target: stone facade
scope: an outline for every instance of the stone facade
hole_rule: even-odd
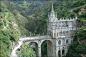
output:
[[[53,3],[52,5],[52,9],[50,14],[48,14],[49,19],[47,23],[47,34],[52,37],[52,45],[50,45],[49,41],[47,41],[47,45],[48,49],[47,48],[48,54],[47,52],[48,56],[52,56],[59,57],[65,56],[68,50],[69,45],[72,43],[73,39],[73,37],[71,37],[76,31],[77,27],[76,23],[77,17],[72,19],[70,18],[71,19],[67,18],[66,19],[62,18],[64,19],[60,18],[58,21],[57,14],[55,14],[53,7]]]

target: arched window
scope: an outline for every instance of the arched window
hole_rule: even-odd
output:
[[[58,38],[58,34],[57,32],[57,36]]]
[[[61,43],[60,39],[58,42],[59,46]]]
[[[55,38],[55,34],[54,32],[54,36]]]
[[[67,38],[66,43],[68,43],[68,39]]]

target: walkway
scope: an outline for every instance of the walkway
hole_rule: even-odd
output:
[[[52,38],[48,35],[43,36],[45,35],[41,36],[37,36],[27,37],[22,37],[18,40],[21,41],[32,40],[36,40],[43,39],[47,39]]]
[[[21,37],[18,42],[19,44],[15,47],[14,48],[12,51],[11,56],[9,57],[18,57],[17,53],[16,55],[16,50],[20,48],[20,47],[23,43],[23,41],[32,40],[36,40],[43,39],[47,38],[46,39],[52,38],[48,35],[44,35],[46,36],[38,36],[26,37]]]
[[[18,54],[17,56],[16,51],[19,47],[20,49],[20,45],[21,46],[23,42],[22,41],[18,41],[19,45],[18,45],[15,47],[14,48],[12,51],[11,56],[9,57],[18,57]]]

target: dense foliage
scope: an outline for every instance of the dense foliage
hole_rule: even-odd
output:
[[[0,56],[3,57],[9,57],[12,49],[11,50],[10,44],[11,42],[9,41],[13,41],[16,44],[20,36],[24,36],[24,35],[28,36],[30,35],[29,30],[32,33],[36,33],[36,34],[40,33],[42,36],[43,32],[45,35],[47,31],[47,23],[48,17],[48,13],[50,13],[51,9],[52,0],[45,0],[47,1],[41,0],[37,0],[37,2],[33,0],[26,0],[26,3],[22,1],[17,0],[13,0],[10,2],[6,1],[8,0],[2,0],[0,6],[1,6],[0,9],[0,18],[2,15],[3,20],[4,21],[0,22],[0,45],[1,43],[0,48]],[[86,12],[86,5],[85,7],[86,1],[84,0],[59,0],[61,1],[56,0],[54,1],[53,2],[55,12],[57,12],[57,16],[59,20],[59,18],[64,18],[68,17],[66,18],[72,17],[72,18],[77,16],[78,18],[77,25],[80,27],[84,25],[86,21],[86,15],[85,10]],[[85,30],[79,30],[75,36],[75,41],[70,45],[67,55],[67,57],[73,57],[77,56],[80,57],[82,56],[78,54],[80,53],[81,55],[81,53],[86,54],[86,46],[83,44],[79,44],[78,40],[76,39],[78,35],[80,39],[80,41],[81,41],[85,39],[86,38],[85,34],[86,36]],[[36,56],[34,51],[31,49],[29,45],[22,45],[26,47],[24,48],[23,46],[23,50],[20,51],[22,52],[20,52],[22,56],[30,56],[34,57]],[[47,50],[46,44],[47,46],[47,41],[45,41],[42,45],[42,54],[43,56],[47,56],[47,52],[44,50]],[[81,10],[82,9],[83,9],[84,7],[85,11]],[[1,21],[1,17],[0,19]],[[80,13],[82,14],[79,14]]]
[[[47,57],[47,41],[44,41],[41,46],[41,49],[42,57]]]
[[[24,1],[20,2],[22,1],[12,3],[12,4],[22,15],[26,17],[29,21],[26,25],[26,29],[33,33],[37,33],[38,35],[38,33],[43,34],[44,32],[44,35],[47,31],[47,26],[48,14],[51,10],[52,0],[48,0],[44,1],[40,0],[37,0],[37,2],[32,0],[31,1],[29,0],[25,0],[26,2],[25,4]],[[84,0],[67,0],[63,1],[65,0],[57,1],[59,0],[54,0],[53,3],[55,11],[56,13],[57,11],[57,15],[58,19],[61,18],[67,18],[65,17],[70,18],[71,16],[71,18],[75,17],[79,15],[78,12],[82,11],[81,10],[81,8],[85,7],[85,5],[86,1]],[[72,12],[69,11],[73,10],[72,11]]]
[[[25,29],[24,25],[27,20],[26,18],[21,15],[17,12],[18,15],[15,16],[16,13],[13,13],[13,10],[11,9],[12,7],[10,9],[10,5],[8,1],[1,1],[0,7],[1,5],[0,10],[0,57],[10,57],[11,51],[12,53],[11,41],[15,42],[14,43],[14,47],[16,45],[18,41],[20,36],[29,35],[29,31]],[[20,29],[22,26],[22,30]],[[8,5],[8,6],[7,7],[7,5]],[[18,24],[19,24],[19,25],[18,26]],[[22,32],[23,32],[23,33],[22,34]]]
[[[86,54],[86,45],[85,45],[86,43],[85,42],[86,41],[85,37],[86,38],[86,29],[82,29],[77,32],[74,37],[74,42],[69,46],[67,54],[66,54],[66,57],[83,57],[83,56],[81,56],[82,53],[84,55]],[[85,41],[82,40],[85,40]],[[82,41],[83,41],[83,42]],[[81,42],[82,42],[82,43]]]
[[[11,45],[11,41],[14,41],[15,43],[16,44],[18,40],[19,32],[15,31],[17,30],[12,29],[13,27],[12,23],[10,22],[13,21],[9,19],[11,18],[7,19],[10,13],[7,13],[6,18],[2,16],[5,14],[1,13],[3,14],[1,15],[3,18],[4,20],[0,23],[4,23],[0,25],[0,27],[3,27],[1,28],[0,29],[0,45],[1,43],[0,48],[0,56],[3,57],[9,57],[11,53],[12,50]],[[10,21],[9,22],[9,20],[10,20]]]
[[[28,45],[25,45],[25,42],[22,46],[22,50],[17,52],[22,56],[20,57],[36,57],[35,51],[33,51],[33,50],[28,43]]]

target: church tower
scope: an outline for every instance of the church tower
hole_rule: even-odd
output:
[[[53,5],[52,3],[52,8],[50,14],[48,14],[48,19],[49,17],[48,24],[48,33],[51,37],[52,36],[53,39],[55,36],[55,29],[54,31],[56,24],[57,21],[58,23],[57,14],[55,14],[53,6]]]
[[[52,55],[56,57],[61,57],[66,56],[66,54],[68,50],[69,45],[72,43],[73,39],[73,37],[71,37],[76,31],[76,19],[78,18],[72,18],[74,19],[69,18],[71,19],[68,18],[64,19],[65,18],[60,18],[60,20],[58,20],[57,15],[58,14],[55,14],[53,6],[53,5],[52,3],[52,8],[50,14],[48,14],[48,17],[49,19],[47,23],[49,24],[47,24],[48,28],[47,26],[47,32],[49,36],[51,36],[53,44],[52,46],[48,46],[51,44],[48,42],[47,43],[47,47],[49,47],[48,52],[48,56]],[[54,45],[55,45],[55,46],[54,47]],[[52,51],[52,52],[51,53],[51,51]]]
[[[57,21],[57,14],[55,14],[53,6],[53,5],[52,3],[52,7],[50,15],[48,13],[49,21],[49,22],[53,22]]]

